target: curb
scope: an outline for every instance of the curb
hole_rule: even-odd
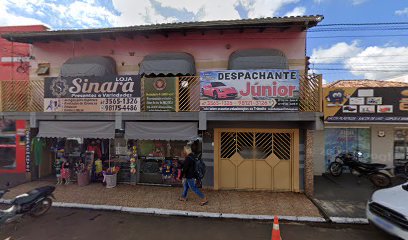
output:
[[[238,214],[234,214],[207,212],[199,212],[178,210],[174,210],[154,208],[144,208],[126,207],[107,205],[77,204],[79,203],[68,203],[54,202],[53,206],[57,207],[72,208],[77,208],[99,210],[105,210],[126,212],[130,213],[149,214],[159,215],[174,216],[202,217],[208,218],[231,219],[254,220],[273,220],[275,216],[271,215],[260,215]],[[311,222],[324,222],[326,221],[323,217],[289,216],[278,216],[280,220],[292,221]]]
[[[312,197],[307,196],[307,197],[315,206],[319,211],[320,213],[323,217],[328,223],[332,222],[332,220],[331,220],[329,215],[325,210],[324,208],[320,206],[321,205],[317,203],[316,199],[315,199]]]
[[[369,224],[368,220],[365,218],[358,218],[340,217],[330,217],[330,219],[333,223],[346,224]]]
[[[201,217],[207,218],[230,219],[253,220],[273,220],[275,216],[271,215],[261,215],[239,214],[222,213],[204,212],[185,211],[181,210],[175,210],[155,208],[144,208],[126,207],[111,205],[103,205],[85,204],[75,203],[53,202],[53,207],[70,208],[86,209],[95,210],[100,210],[117,211],[130,213],[147,214],[157,215],[174,216]],[[293,216],[278,216],[279,220],[299,222],[303,222],[320,223],[329,222],[341,224],[368,224],[368,220],[364,218],[331,217],[328,219],[321,217]],[[0,199],[0,204],[10,204],[11,200],[4,199]]]
[[[118,211],[130,213],[147,214],[157,215],[176,216],[199,217],[209,218],[228,219],[255,220],[273,220],[275,216],[273,215],[259,215],[241,214],[237,214],[205,212],[200,212],[177,210],[164,209],[154,208],[144,208],[126,207],[110,205],[103,205],[85,204],[75,203],[53,202],[53,207],[70,208],[88,209],[95,210],[99,210]],[[278,216],[279,220],[302,222],[312,222],[319,223],[326,222],[325,218],[319,217],[295,216]],[[10,204],[12,200],[0,199],[0,203],[5,204]]]

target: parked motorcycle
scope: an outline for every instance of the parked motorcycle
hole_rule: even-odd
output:
[[[377,187],[383,188],[391,186],[391,177],[394,175],[390,172],[392,168],[387,168],[386,164],[372,163],[364,163],[359,161],[359,157],[361,157],[363,153],[359,152],[357,153],[342,153],[336,156],[335,161],[329,165],[329,170],[332,176],[336,177],[341,175],[343,171],[344,167],[348,167],[351,173],[360,177],[365,176]]]
[[[13,199],[11,203],[11,207],[5,210],[0,210],[0,224],[10,223],[14,222],[24,216],[29,215],[34,217],[38,217],[46,213],[50,208],[52,204],[52,198],[56,198],[52,195],[56,187],[50,186],[44,186],[33,190],[24,194],[20,195]],[[2,190],[0,193],[0,199],[5,193],[9,190]]]

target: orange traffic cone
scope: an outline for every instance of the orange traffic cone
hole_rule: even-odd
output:
[[[276,216],[275,215],[274,220],[272,231],[272,235],[271,240],[282,240],[281,238],[279,226],[278,217]]]

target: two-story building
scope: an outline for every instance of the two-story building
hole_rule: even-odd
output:
[[[307,75],[306,30],[317,25],[323,16],[303,16],[221,21],[177,23],[98,29],[69,30],[7,34],[1,37],[13,42],[33,44],[29,86],[9,93],[1,92],[2,101],[14,101],[18,109],[3,109],[2,116],[6,119],[22,119],[30,122],[32,144],[30,165],[33,178],[46,176],[55,173],[54,161],[63,155],[73,163],[79,158],[101,159],[104,165],[121,166],[119,181],[133,183],[174,184],[182,154],[182,147],[189,142],[195,142],[195,152],[201,152],[207,169],[203,185],[215,189],[238,189],[307,192],[313,191],[313,169],[312,162],[313,130],[321,127],[321,78]],[[137,166],[130,166],[131,157],[137,158]],[[24,91],[26,98],[12,98]],[[99,164],[94,171],[99,172]]]
[[[25,163],[25,137],[26,121],[22,120],[8,119],[0,119],[0,188],[18,184],[25,181],[25,174],[26,170]],[[13,86],[15,81],[24,81],[19,85],[27,84],[29,77],[29,65],[31,48],[30,44],[14,42],[4,39],[0,39],[0,79],[3,93],[13,91]],[[35,31],[45,31],[47,28],[41,25],[33,25],[29,26],[4,26],[0,27],[0,34]],[[8,102],[2,102],[0,106],[7,106]]]

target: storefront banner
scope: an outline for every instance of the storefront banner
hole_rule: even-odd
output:
[[[177,77],[161,77],[159,78],[143,78],[144,99],[145,105],[145,110],[149,112],[157,112],[161,111],[174,112],[176,111],[176,95]]]
[[[45,78],[44,87],[44,111],[47,112],[140,112],[140,99],[141,95],[140,82],[140,75],[126,75],[127,76],[87,77],[55,77]]]
[[[323,90],[324,104],[324,118],[326,122],[408,122],[408,88],[398,87],[378,87],[376,88],[326,88]]]
[[[298,111],[299,101],[299,70],[229,70],[227,71],[209,71],[200,73],[200,87],[201,91],[200,106],[202,111]]]

